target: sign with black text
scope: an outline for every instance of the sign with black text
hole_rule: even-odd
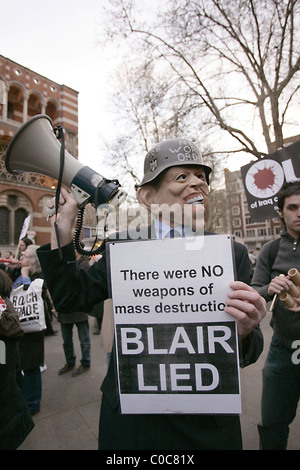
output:
[[[285,182],[300,180],[300,141],[299,141],[280,150],[266,157],[241,167],[241,173],[245,190],[250,216],[252,222],[260,221],[278,217],[278,204],[277,206],[278,199],[277,195]]]
[[[238,343],[236,323],[233,317],[227,314],[224,309],[230,282],[234,280],[234,270],[231,238],[227,235],[202,236],[201,249],[191,250],[186,239],[174,239],[111,243],[109,249],[117,360],[121,412],[126,414],[139,413],[241,413]]]

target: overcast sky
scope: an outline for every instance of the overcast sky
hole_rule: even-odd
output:
[[[104,176],[118,178],[118,174],[111,174],[112,170],[103,166],[105,159],[101,145],[101,139],[109,133],[118,132],[112,126],[112,116],[109,112],[109,80],[108,75],[113,65],[110,61],[111,51],[107,46],[104,50],[97,42],[97,34],[101,29],[105,20],[103,16],[103,7],[107,0],[61,0],[57,2],[51,2],[43,0],[14,0],[6,1],[2,0],[0,11],[1,18],[0,35],[0,54],[60,84],[64,84],[79,92],[79,160]],[[140,0],[150,7],[156,9],[154,0]],[[239,168],[229,164],[228,167],[233,170]]]
[[[100,138],[112,130],[111,125],[112,121],[108,111],[108,83],[107,74],[109,70],[108,58],[109,50],[102,50],[97,43],[97,32],[101,27],[103,16],[101,12],[105,0],[62,0],[58,2],[50,2],[42,0],[11,0],[7,2],[2,1],[0,11],[1,18],[0,35],[0,54],[60,84],[64,84],[79,92],[79,160],[106,176],[118,176],[104,174],[103,167],[99,163],[99,157],[101,153]]]

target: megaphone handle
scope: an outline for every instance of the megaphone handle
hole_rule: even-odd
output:
[[[56,212],[55,207],[50,208],[50,207],[47,206],[46,209],[47,217],[47,221],[48,221],[50,217],[54,215]]]
[[[70,193],[77,203],[78,207],[80,208],[87,204],[89,199],[90,199],[90,195],[72,183]],[[49,208],[47,205],[46,210],[47,216],[47,220],[56,213],[56,209],[55,207]],[[59,211],[59,206],[58,208],[58,213]]]

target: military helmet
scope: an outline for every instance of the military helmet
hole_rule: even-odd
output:
[[[205,170],[207,184],[209,184],[209,175],[212,170],[209,166],[204,165],[202,155],[199,149],[190,141],[184,138],[182,139],[169,139],[155,145],[146,155],[144,163],[144,177],[139,187],[154,180],[164,170],[174,166],[183,166],[187,165],[200,166]]]

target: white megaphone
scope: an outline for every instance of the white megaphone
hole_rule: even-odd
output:
[[[49,176],[57,180],[59,179],[60,169],[60,157],[61,145],[55,135],[51,120],[49,116],[40,114],[35,116],[22,125],[9,144],[6,154],[5,164],[8,172],[13,173],[33,172]],[[103,204],[108,205],[112,210],[119,205],[126,199],[127,195],[120,187],[118,180],[108,180],[87,166],[83,165],[66,151],[64,152],[64,168],[62,178],[62,183],[69,187],[72,195],[77,202],[79,207],[83,207],[89,202],[93,204],[96,208]],[[54,214],[55,210],[53,207],[53,212],[48,215]]]

